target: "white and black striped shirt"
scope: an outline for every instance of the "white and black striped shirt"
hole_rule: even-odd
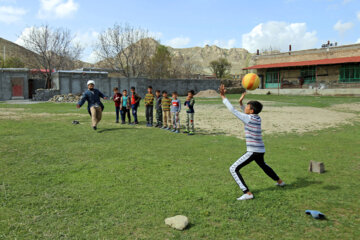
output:
[[[262,139],[261,120],[260,116],[256,114],[246,114],[239,111],[234,108],[227,98],[226,97],[223,101],[223,102],[228,109],[238,118],[242,121],[244,122],[245,128],[245,134],[247,150],[249,152],[253,152],[264,153],[265,151],[265,147]],[[242,105],[242,110],[244,110],[244,108]]]

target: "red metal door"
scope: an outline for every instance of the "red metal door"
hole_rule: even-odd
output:
[[[12,87],[12,96],[15,97],[22,97],[23,95],[23,83],[24,79],[22,78],[13,78],[11,79]]]

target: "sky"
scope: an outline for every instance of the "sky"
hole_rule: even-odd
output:
[[[225,48],[244,48],[251,52],[256,52],[256,49],[264,50],[272,48],[286,52],[290,43],[293,51],[312,48],[318,48],[329,40],[340,45],[360,43],[360,0],[181,0],[106,0],[96,1],[74,0],[0,0],[0,37],[21,44],[21,36],[26,35],[31,27],[40,27],[45,24],[53,28],[62,28],[69,29],[74,36],[74,41],[80,42],[85,49],[81,59],[90,62],[97,62],[95,43],[100,33],[116,24],[126,23],[146,30],[163,44],[177,48],[184,48],[197,46],[214,45]]]

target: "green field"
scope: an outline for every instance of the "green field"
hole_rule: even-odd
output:
[[[119,125],[114,123],[113,103],[109,102],[105,105],[106,112],[97,132],[90,129],[90,120],[85,108],[77,110],[73,104],[62,104],[46,103],[26,105],[0,104],[0,111],[15,113],[8,118],[0,118],[0,239],[360,239],[360,121],[356,119],[350,124],[300,135],[294,134],[265,135],[264,139],[267,150],[265,159],[288,185],[278,189],[254,162],[241,171],[255,197],[254,201],[235,201],[242,194],[229,173],[229,166],[246,151],[244,140],[222,135],[213,136],[204,134],[192,136],[171,133],[163,130],[145,127],[143,113],[140,119],[142,126]],[[358,97],[306,97],[284,96],[259,96],[249,95],[248,99],[272,101],[280,105],[309,106],[322,108],[337,104],[360,102]],[[185,231],[174,230],[164,224],[164,219],[179,214],[188,216],[191,223]],[[325,162],[325,174],[308,173],[307,168],[310,160]],[[327,216],[327,220],[315,220],[303,212],[307,209],[319,210]],[[197,105],[221,103],[221,99],[197,99]],[[78,120],[83,124],[71,125],[72,120]],[[231,95],[234,100],[239,95]]]

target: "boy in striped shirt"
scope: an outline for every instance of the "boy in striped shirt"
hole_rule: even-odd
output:
[[[255,198],[251,192],[250,192],[245,182],[240,173],[240,169],[248,164],[254,160],[270,178],[277,182],[276,185],[279,186],[284,186],[285,184],[278,176],[271,167],[266,164],[264,160],[265,148],[262,138],[261,125],[261,119],[259,115],[262,109],[262,104],[257,101],[249,101],[245,108],[242,102],[245,96],[244,92],[239,100],[241,108],[244,113],[238,111],[233,107],[229,101],[225,96],[226,89],[225,89],[224,85],[220,85],[220,94],[226,107],[238,118],[244,123],[245,127],[245,134],[246,140],[247,152],[234,163],[230,168],[230,172],[244,194],[236,200],[247,200]]]
[[[148,86],[147,93],[145,96],[145,101],[144,99],[145,105],[145,112],[146,110],[145,116],[146,114],[147,127],[152,127],[153,125],[153,110],[154,96],[152,92],[152,86]]]
[[[171,128],[171,112],[170,114],[171,103],[172,99],[168,97],[168,95],[167,91],[163,91],[162,93],[163,97],[162,98],[161,105],[163,112],[163,125],[162,129],[170,130]]]

